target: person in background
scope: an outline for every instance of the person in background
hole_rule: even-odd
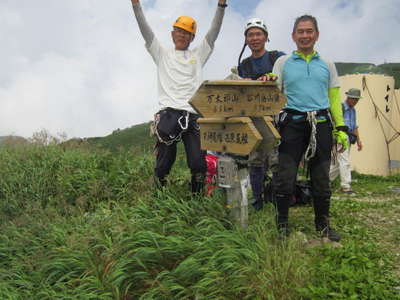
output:
[[[191,189],[194,194],[203,192],[206,169],[205,152],[200,149],[200,139],[199,126],[197,122],[198,116],[194,110],[188,102],[195,93],[202,82],[202,69],[212,52],[222,24],[227,0],[218,0],[216,13],[210,29],[199,46],[190,51],[189,47],[196,36],[197,24],[193,18],[186,16],[178,17],[173,25],[171,35],[174,45],[174,49],[166,49],[159,42],[146,20],[141,7],[139,0],[131,0],[138,25],[146,44],[146,48],[157,66],[158,90],[158,100],[160,109],[155,116],[154,129],[157,136],[156,153],[155,180],[157,187],[165,186],[167,177],[175,161],[178,141],[182,140],[185,148],[188,165],[191,171]]]
[[[357,150],[361,151],[363,147],[360,137],[357,122],[356,112],[355,107],[360,99],[361,97],[361,91],[355,88],[351,88],[345,93],[347,96],[346,100],[342,104],[343,114],[345,123],[348,128],[349,144],[357,144]],[[345,151],[337,153],[337,158],[332,160],[330,171],[330,180],[332,181],[340,174],[341,187],[341,191],[345,193],[355,193],[351,187],[351,177],[350,154],[350,149],[346,149]]]

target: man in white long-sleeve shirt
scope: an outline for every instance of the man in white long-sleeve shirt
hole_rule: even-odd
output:
[[[157,153],[155,172],[156,183],[160,186],[166,185],[166,177],[169,173],[176,158],[176,144],[181,139],[184,144],[188,163],[192,176],[191,184],[193,193],[199,193],[203,190],[205,173],[206,172],[205,153],[200,147],[200,138],[199,127],[197,123],[198,116],[188,102],[194,94],[202,82],[202,68],[207,61],[213,50],[215,41],[219,33],[224,15],[224,10],[227,5],[225,0],[218,0],[218,6],[210,29],[198,47],[189,51],[189,46],[195,37],[197,26],[195,20],[190,17],[182,16],[175,21],[171,34],[175,49],[166,49],[160,44],[146,20],[138,0],[131,0],[136,18],[141,32],[146,43],[146,47],[157,66],[158,88],[158,100],[160,108],[155,118],[155,129],[158,140],[156,145]]]

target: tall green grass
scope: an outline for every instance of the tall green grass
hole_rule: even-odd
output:
[[[252,213],[248,230],[243,231],[229,221],[223,193],[217,192],[212,198],[193,197],[188,193],[187,178],[189,174],[181,161],[177,163],[169,187],[159,192],[152,188],[153,156],[149,153],[140,155],[129,151],[109,152],[84,148],[67,148],[55,145],[47,146],[26,146],[0,148],[0,299],[254,299],[399,299],[395,288],[399,283],[393,272],[394,260],[384,249],[372,247],[373,238],[363,241],[359,237],[366,232],[352,227],[365,228],[358,218],[344,215],[350,206],[348,201],[334,203],[333,213],[345,237],[342,248],[336,249],[326,246],[308,249],[301,239],[295,237],[282,241],[276,237],[273,208],[269,207],[259,213]],[[311,208],[303,207],[292,210],[293,232],[301,228],[309,239],[315,237],[313,230],[299,224],[312,223]],[[353,210],[381,209],[383,205],[396,207],[395,201],[377,206],[353,206]]]

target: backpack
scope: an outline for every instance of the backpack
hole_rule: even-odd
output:
[[[311,205],[313,203],[312,190],[312,185],[310,180],[297,180],[295,184],[294,196],[292,201],[291,206]]]
[[[207,168],[205,180],[206,190],[206,194],[207,196],[211,196],[213,192],[213,191],[217,186],[217,173],[218,157],[214,155],[208,153],[205,157]]]
[[[251,57],[252,56],[248,57],[242,61],[238,69],[239,69],[239,75],[242,76],[240,75],[244,73],[247,74],[253,74],[253,67],[251,61]],[[275,50],[274,51],[270,51],[268,52],[269,58],[270,61],[272,66],[274,65],[276,61],[279,57],[279,52]],[[260,77],[264,75],[264,73],[262,74],[256,74],[249,77],[253,80],[255,80]]]
[[[292,206],[297,206],[310,205],[313,203],[312,190],[312,186],[310,180],[298,180],[295,182],[294,193],[291,198],[289,205]],[[267,203],[271,203],[276,205],[276,195],[273,184],[271,176],[266,175],[264,186],[264,201]]]

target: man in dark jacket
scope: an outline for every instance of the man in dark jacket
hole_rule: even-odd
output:
[[[240,77],[250,80],[263,80],[263,81],[276,79],[271,72],[275,62],[280,56],[285,55],[285,53],[278,51],[267,51],[265,46],[269,40],[268,36],[269,36],[267,28],[263,20],[258,18],[252,18],[246,22],[244,34],[245,34],[245,43],[241,55],[242,55],[247,45],[251,51],[251,56],[240,62],[241,56],[239,59],[238,73]],[[262,209],[264,201],[264,183],[267,169],[273,167],[270,162],[274,160],[269,158],[268,153],[263,149],[259,149],[249,155],[249,167],[250,181],[253,193],[253,207],[257,210]]]

